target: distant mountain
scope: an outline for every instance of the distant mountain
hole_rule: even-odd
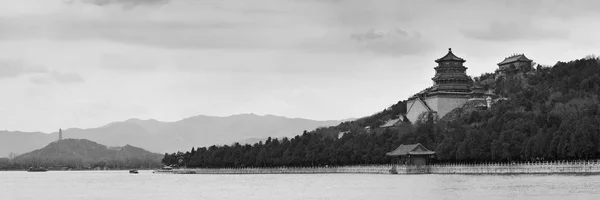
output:
[[[6,157],[12,152],[20,154],[31,151],[35,149],[43,147],[49,143],[53,141],[57,140],[58,136],[55,134],[47,134],[39,132],[26,132],[12,131],[14,132],[6,131],[0,131],[0,157]]]
[[[161,154],[153,153],[140,148],[129,145],[121,147],[110,147],[85,139],[65,139],[60,141],[52,142],[43,148],[35,150],[31,152],[20,155],[14,158],[14,162],[23,167],[36,166],[64,166],[72,168],[87,168],[96,167],[123,168],[132,168],[153,167],[160,166]]]
[[[343,121],[332,120],[326,121],[319,121],[297,118],[289,118],[271,115],[240,114],[226,117],[217,117],[200,115],[173,122],[163,122],[152,119],[148,120],[132,119],[120,122],[114,122],[98,128],[84,129],[72,128],[63,131],[63,138],[73,138],[86,139],[110,146],[122,146],[129,144],[147,149],[154,152],[163,152],[186,151],[193,147],[230,144],[234,142],[241,141],[251,138],[284,137],[293,137],[300,134],[305,130],[309,131],[319,127],[325,127],[339,124]],[[37,132],[18,132],[0,131],[0,157],[6,157],[10,152],[23,153],[42,147],[58,138],[58,132],[48,134]]]

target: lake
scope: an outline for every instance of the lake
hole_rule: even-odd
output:
[[[0,171],[0,200],[45,199],[51,200],[80,199],[108,199],[112,200],[123,199],[133,200],[142,199],[172,199],[176,200],[193,199],[233,199],[237,200],[258,199],[296,199],[300,200],[351,199],[378,199],[383,200],[416,199],[483,199],[487,200],[502,199],[600,199],[600,176],[552,175],[405,175],[371,174],[307,174],[251,175],[188,175],[154,174],[150,171],[142,171],[138,174],[130,174],[126,171],[60,171],[38,172],[18,172]]]

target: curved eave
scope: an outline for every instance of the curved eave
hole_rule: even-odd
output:
[[[463,70],[461,69],[467,70],[468,68],[464,66],[438,66],[434,67],[435,70],[444,69],[459,69]]]
[[[448,53],[444,56],[441,58],[435,60],[435,62],[440,63],[438,62],[447,61],[453,61],[466,62],[465,60],[453,54],[451,48],[449,48]]]
[[[503,65],[515,63],[520,62],[531,62],[534,60],[515,60],[517,61],[503,62],[497,64],[498,66]]]
[[[432,78],[432,80],[436,81],[439,80],[447,80],[451,81],[456,80],[462,81],[463,80],[470,80],[470,78],[469,77],[453,76],[437,76]]]
[[[461,58],[455,57],[457,58],[445,58],[446,56],[445,57],[438,59],[435,60],[435,62],[440,63],[438,62],[449,61],[458,61],[463,63],[467,61]]]
[[[408,155],[435,155],[435,152],[433,151],[429,151],[425,152],[409,152]]]
[[[425,152],[409,152],[405,154],[398,154],[391,152],[385,154],[388,156],[399,156],[416,155],[435,155],[436,153],[432,151],[429,151]]]

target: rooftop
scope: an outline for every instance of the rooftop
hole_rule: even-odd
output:
[[[391,156],[395,156],[414,155],[431,155],[435,154],[435,152],[429,150],[419,143],[415,144],[410,144],[406,145],[402,144],[397,148],[394,150],[390,152],[386,153],[386,155]]]
[[[502,62],[498,63],[498,65],[502,65],[516,62],[520,61],[525,62],[529,62],[533,61],[529,59],[523,54],[515,54],[505,58]]]
[[[449,61],[454,61],[465,62],[465,60],[453,54],[451,48],[449,48],[449,52],[444,56],[443,57],[436,60],[434,61],[436,62]]]

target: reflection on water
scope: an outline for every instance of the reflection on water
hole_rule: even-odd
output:
[[[93,171],[83,172],[77,171],[63,172],[52,171],[43,173],[13,172],[0,172],[0,200],[21,199],[162,199],[300,199],[304,200],[319,199],[441,199],[484,199],[488,200],[503,199],[600,199],[600,176],[533,175],[498,176],[494,175],[396,175],[340,174],[256,175],[185,175],[153,174],[149,171],[142,171],[138,174],[130,174],[126,171]]]

